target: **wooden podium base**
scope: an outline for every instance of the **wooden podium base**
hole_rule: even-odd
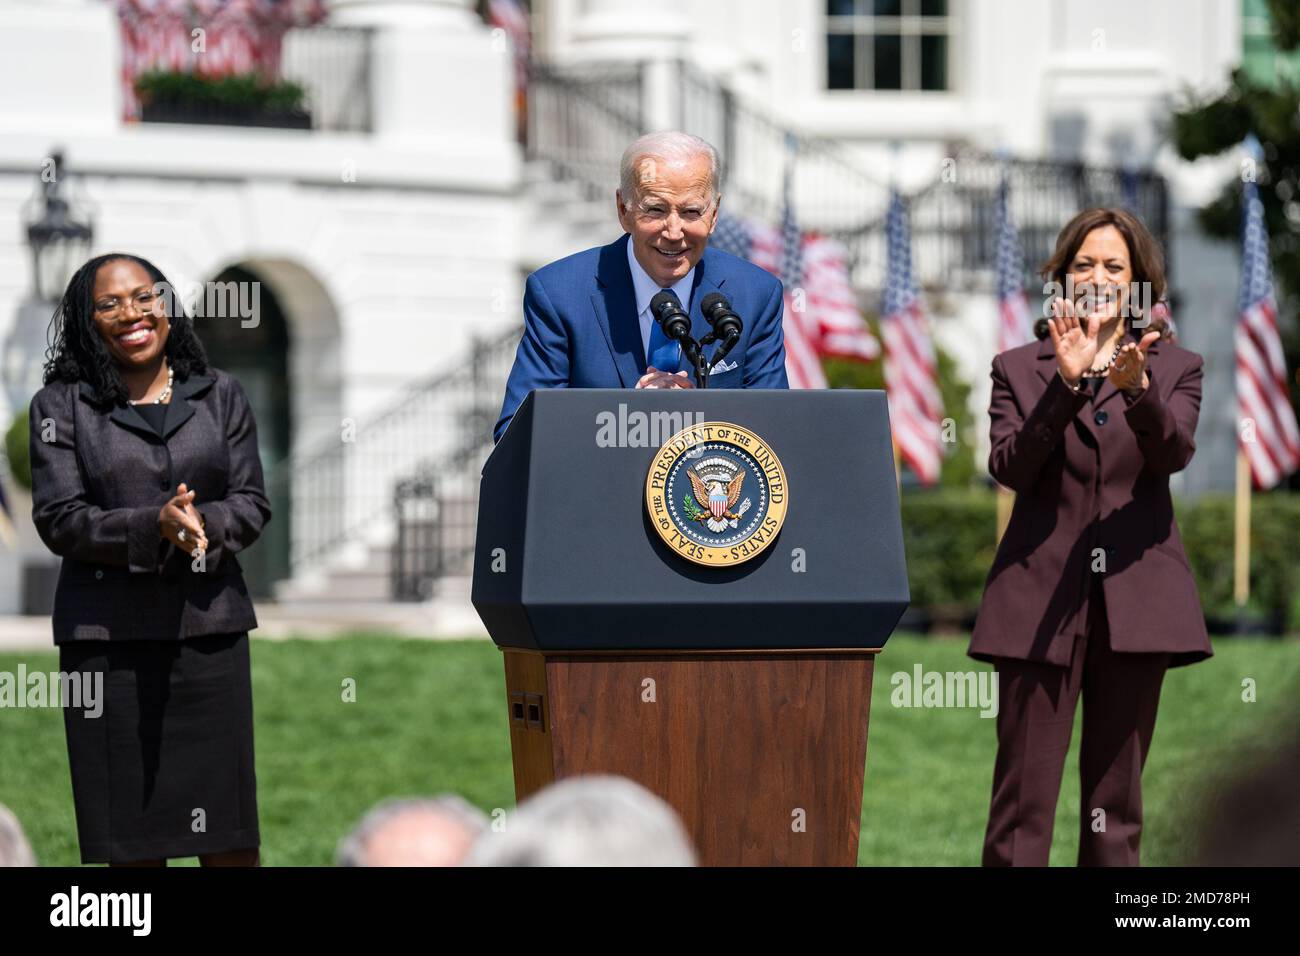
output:
[[[635,780],[664,798],[680,814],[695,843],[701,865],[856,865],[874,653],[870,650],[583,652],[537,652],[503,648],[516,794],[519,801],[558,778],[609,772]]]

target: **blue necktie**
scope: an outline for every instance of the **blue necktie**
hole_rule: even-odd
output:
[[[675,372],[678,368],[680,361],[680,347],[678,343],[667,338],[660,325],[654,318],[652,313],[649,343],[648,365],[662,371]],[[668,290],[677,301],[680,306],[680,301],[672,290]]]

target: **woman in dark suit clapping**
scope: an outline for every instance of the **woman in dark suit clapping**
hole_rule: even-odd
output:
[[[1191,460],[1201,397],[1202,358],[1172,343],[1163,324],[1144,313],[1166,291],[1160,247],[1140,221],[1124,210],[1091,208],[1064,227],[1043,275],[1069,294],[1054,299],[1043,339],[997,355],[992,368],[990,473],[1017,494],[1012,515],[994,558],[970,646],[971,657],[993,662],[999,675],[998,749],[983,857],[985,865],[1047,865],[1060,783],[1078,699],[1084,698],[1080,759],[1081,809],[1078,862],[1082,865],[1137,865],[1142,824],[1141,773],[1150,746],[1165,669],[1205,659],[1212,654],[1198,597],[1174,516],[1168,478]]]
[[[204,349],[158,268],[135,255],[113,254],[90,260],[73,277],[54,316],[43,386],[30,407],[34,522],[45,544],[63,559],[55,597],[53,630],[63,672],[103,678],[104,709],[99,717],[65,706],[64,716],[82,862],[164,865],[169,857],[198,856],[204,865],[257,865],[259,852],[247,631],[258,626],[236,554],[254,542],[270,518],[251,408],[238,381],[207,365]]]

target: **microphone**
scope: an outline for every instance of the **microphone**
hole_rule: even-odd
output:
[[[687,313],[683,310],[679,299],[671,289],[665,289],[656,294],[651,300],[650,305],[651,314],[669,340],[678,342],[684,354],[694,370],[697,386],[703,388],[707,385],[701,365],[700,343],[696,341],[690,333],[691,321]]]
[[[732,310],[730,302],[722,293],[714,292],[705,296],[701,303],[701,311],[713,330],[712,337],[722,343],[713,356],[709,366],[718,364],[739,341],[743,327],[743,323],[739,315]]]
[[[701,310],[703,315],[713,329],[717,340],[725,342],[729,339],[739,337],[743,327],[742,319],[732,310],[730,302],[722,293],[714,292],[705,296],[701,304]]]
[[[687,340],[691,340],[690,333],[691,320],[683,310],[677,296],[670,290],[662,290],[651,299],[650,306],[651,314],[669,340],[678,342],[685,346]]]

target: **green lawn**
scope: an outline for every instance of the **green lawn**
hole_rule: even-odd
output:
[[[252,650],[260,817],[265,865],[321,865],[331,863],[336,843],[365,810],[384,797],[456,791],[487,811],[514,806],[500,653],[486,641],[433,642],[364,635],[334,640],[254,641]],[[890,675],[920,662],[927,671],[984,669],[964,656],[966,641],[897,635],[876,663],[859,862],[869,865],[978,865],[995,749],[993,721],[968,710],[892,708]],[[1265,756],[1300,689],[1300,641],[1221,640],[1211,661],[1169,672],[1144,782],[1146,813],[1143,860],[1150,865],[1183,863],[1193,844],[1196,795],[1205,791],[1214,770]],[[0,800],[17,813],[44,865],[76,865],[78,858],[61,714],[48,709],[0,709]],[[1051,862],[1071,866],[1076,856],[1078,720],[1063,783]],[[54,652],[0,654],[0,670],[57,668]],[[1258,682],[1258,703],[1242,703],[1240,682],[1248,676]],[[348,677],[356,680],[356,703],[343,702],[342,684]]]

